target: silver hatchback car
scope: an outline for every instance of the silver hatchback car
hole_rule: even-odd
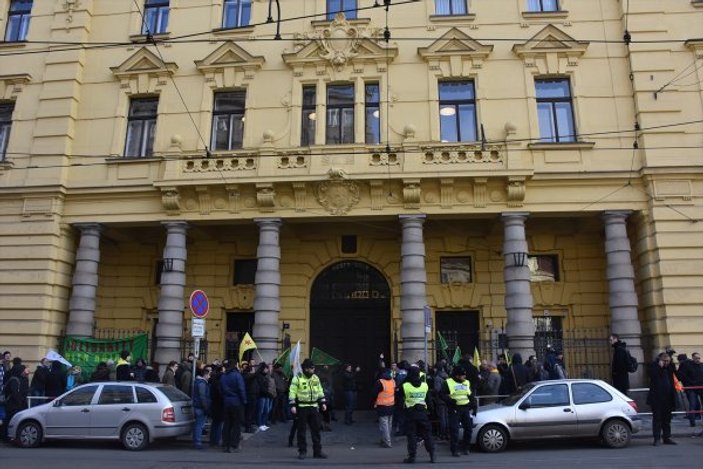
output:
[[[120,440],[127,450],[142,450],[155,439],[181,436],[191,432],[194,421],[192,404],[189,396],[171,386],[156,384],[121,382],[99,382],[81,385],[48,403],[19,412],[9,422],[8,435],[21,447],[38,447],[45,439],[99,439]]]
[[[528,384],[518,393],[496,404],[481,407],[473,422],[472,442],[487,452],[499,452],[506,448],[510,440],[569,438],[598,438],[608,447],[621,448],[629,445],[631,434],[640,431],[641,424],[636,403],[605,382],[598,380],[551,380]]]

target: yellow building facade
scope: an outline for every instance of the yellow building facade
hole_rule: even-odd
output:
[[[190,332],[188,295],[197,288],[208,293],[207,358],[231,357],[238,333],[251,329],[265,359],[273,358],[287,340],[371,367],[379,352],[414,359],[422,357],[426,310],[430,315],[430,351],[436,331],[445,331],[452,344],[490,354],[499,349],[539,355],[545,342],[562,343],[579,375],[591,362],[607,375],[608,349],[576,356],[566,340],[606,339],[609,330],[620,333],[642,361],[669,343],[680,352],[699,350],[703,330],[703,2],[686,0],[629,2],[613,0],[392,2],[387,12],[372,1],[281,0],[281,23],[268,22],[268,0],[173,0],[163,2],[87,0],[17,2],[0,0],[0,112],[4,132],[0,173],[0,347],[35,361],[67,335],[91,336],[106,330],[150,332],[157,362],[179,358]]]

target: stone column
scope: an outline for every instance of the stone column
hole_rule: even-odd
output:
[[[162,365],[163,370],[170,360],[181,361],[181,342],[183,334],[183,320],[185,304],[184,304],[186,276],[185,271],[187,255],[186,242],[187,223],[183,221],[162,222],[167,232],[166,244],[163,253],[164,263],[172,262],[171,270],[167,270],[165,265],[161,275],[161,290],[158,305],[159,315],[156,333],[156,345],[155,360]]]
[[[427,279],[425,265],[425,246],[423,236],[423,225],[426,217],[423,213],[416,215],[400,215],[402,230],[400,286],[400,307],[402,319],[401,333],[402,345],[402,358],[412,363],[424,358],[424,308],[427,303],[426,287]]]
[[[605,226],[605,249],[607,261],[607,274],[609,294],[609,305],[611,312],[611,329],[612,333],[618,334],[622,341],[627,343],[628,350],[640,363],[644,363],[644,357],[641,339],[641,325],[639,320],[637,307],[638,303],[634,280],[635,276],[631,258],[631,247],[627,232],[626,220],[632,211],[605,211],[602,216]],[[643,370],[640,366],[637,372],[630,375],[630,383],[632,387],[638,387],[643,384]]]
[[[69,318],[66,330],[66,336],[89,337],[93,336],[94,316],[96,305],[96,295],[98,283],[98,270],[100,258],[100,236],[103,228],[100,224],[91,223],[74,225],[80,230],[81,235],[76,256],[76,261],[72,284],[72,291],[69,306]]]
[[[504,228],[504,243],[503,247],[505,294],[505,306],[507,313],[507,322],[506,333],[511,354],[518,353],[525,357],[535,354],[534,349],[534,342],[535,328],[533,318],[533,300],[530,287],[530,272],[527,260],[528,249],[525,231],[525,222],[529,213],[522,212],[502,213]],[[517,265],[516,261],[522,261],[524,265]]]
[[[257,270],[255,280],[255,299],[254,303],[255,319],[253,330],[253,338],[256,343],[258,352],[265,361],[269,363],[275,359],[278,353],[278,348],[280,301],[280,256],[281,256],[279,239],[280,229],[282,222],[280,218],[263,218],[254,220],[259,227],[259,244],[257,250]]]

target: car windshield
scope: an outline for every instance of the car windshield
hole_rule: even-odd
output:
[[[167,384],[166,386],[161,386],[156,389],[160,390],[170,401],[175,402],[190,401],[190,397],[176,388]]]
[[[529,383],[524,386],[518,391],[507,398],[500,402],[501,405],[506,406],[510,406],[514,405],[527,393],[535,387],[535,383]]]

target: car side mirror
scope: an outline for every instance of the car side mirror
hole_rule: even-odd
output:
[[[60,407],[61,405],[61,401],[57,399],[58,400],[54,400],[52,406],[55,407]]]
[[[519,405],[519,409],[524,411],[530,408],[531,407],[529,402],[526,400]]]

